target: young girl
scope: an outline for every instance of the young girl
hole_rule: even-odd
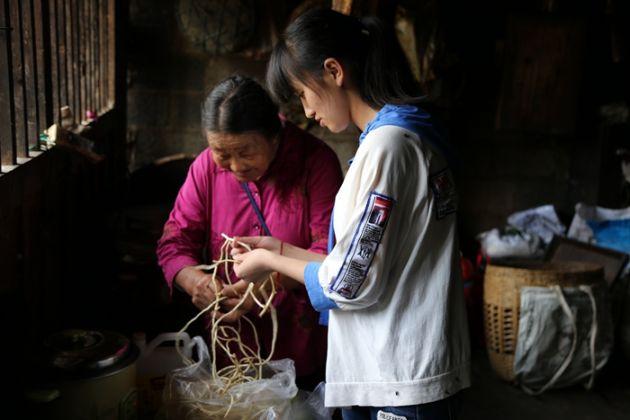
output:
[[[286,101],[294,92],[300,97],[305,113],[333,132],[341,132],[352,122],[362,131],[357,152],[335,200],[329,243],[329,255],[324,257],[268,237],[245,237],[238,240],[253,245],[254,251],[235,250],[235,272],[241,279],[254,281],[264,271],[276,271],[305,283],[312,305],[320,312],[329,311],[329,334],[326,376],[326,406],[341,407],[344,419],[453,419],[460,397],[458,392],[470,384],[469,347],[462,284],[459,278],[455,212],[456,196],[443,145],[429,115],[419,108],[416,87],[401,49],[392,31],[385,31],[377,20],[360,20],[328,10],[315,10],[302,15],[288,27],[283,39],[275,46],[267,72],[268,85],[275,96]]]

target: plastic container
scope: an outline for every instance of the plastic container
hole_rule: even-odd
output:
[[[147,345],[145,333],[140,332],[133,335],[133,341],[140,350],[140,354],[136,366],[137,374],[136,379],[138,394],[139,411],[142,417],[149,417],[155,414],[162,404],[162,392],[164,387],[166,375],[174,370],[185,366],[183,361],[175,346],[177,340],[180,340],[180,351],[186,358],[191,358],[193,343],[187,333],[163,333],[158,335]]]

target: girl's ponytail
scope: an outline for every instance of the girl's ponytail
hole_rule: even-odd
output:
[[[288,26],[282,39],[274,46],[267,71],[267,83],[274,96],[285,102],[292,93],[292,81],[297,80],[307,83],[320,81],[323,75],[322,66],[326,58],[337,58],[347,70],[349,77],[356,86],[363,99],[374,108],[379,108],[388,103],[397,104],[417,102],[421,99],[419,86],[413,77],[406,58],[398,41],[393,28],[387,26],[377,18],[365,18],[361,20],[327,9],[313,9],[300,16]]]
[[[363,76],[360,90],[364,100],[374,106],[381,107],[387,103],[400,104],[417,102],[422,99],[419,85],[414,78],[407,59],[399,43],[393,27],[384,24],[380,19],[372,17],[361,18],[361,22],[364,27],[364,34],[370,39],[363,68]]]

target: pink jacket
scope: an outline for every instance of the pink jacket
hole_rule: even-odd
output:
[[[342,174],[336,154],[321,141],[288,122],[284,122],[279,150],[266,175],[258,181],[249,183],[249,187],[273,236],[291,244],[321,253],[326,253],[330,217],[335,197],[342,180]],[[212,159],[212,152],[206,148],[192,164],[186,180],[179,193],[158,245],[157,254],[167,282],[171,286],[176,275],[183,267],[202,264],[202,252],[205,247],[212,259],[217,259],[223,242],[222,233],[232,236],[266,235],[243,188],[230,172],[217,166]],[[289,357],[295,361],[298,376],[310,374],[325,362],[326,329],[318,324],[318,314],[311,306],[304,287],[278,293],[274,305],[278,311],[279,329],[274,359]],[[260,319],[253,314],[249,317],[256,323],[264,350],[268,350],[271,337],[271,322],[264,317]]]

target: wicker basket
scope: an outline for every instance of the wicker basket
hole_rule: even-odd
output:
[[[507,381],[513,381],[515,377],[513,368],[520,312],[520,288],[526,286],[546,286],[559,285],[563,287],[569,287],[581,285],[591,285],[603,281],[603,268],[596,264],[580,262],[565,262],[543,263],[539,262],[507,265],[487,265],[484,281],[484,319],[486,343],[490,361],[492,367],[499,377]]]

